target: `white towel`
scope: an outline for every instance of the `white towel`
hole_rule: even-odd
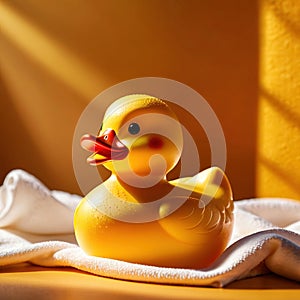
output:
[[[81,197],[58,191],[49,191],[41,182],[31,175],[21,170],[14,170],[8,174],[0,190],[0,271],[2,266],[26,262],[48,267],[69,266],[98,275],[120,279],[158,283],[221,287],[235,280],[272,272],[300,282],[300,202],[282,198],[262,199],[250,199],[235,202],[235,223],[232,241],[221,257],[208,268],[202,270],[158,267],[135,264],[111,259],[88,256],[76,243],[73,230],[73,216],[74,210]]]

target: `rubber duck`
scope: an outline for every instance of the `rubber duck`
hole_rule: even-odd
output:
[[[230,184],[224,172],[219,167],[211,167],[193,176],[168,181],[166,174],[175,167],[181,157],[183,145],[182,128],[175,113],[165,101],[150,95],[127,95],[112,103],[106,111],[98,136],[87,134],[81,138],[81,146],[92,153],[86,160],[92,166],[102,165],[111,171],[111,176],[88,193],[79,203],[74,214],[74,226],[76,238],[80,247],[89,255],[115,259],[135,263],[165,267],[188,268],[206,268],[224,251],[230,239],[233,227],[233,199]]]

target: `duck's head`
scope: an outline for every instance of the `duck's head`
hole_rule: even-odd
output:
[[[82,147],[94,153],[86,160],[92,165],[102,164],[123,180],[131,185],[154,183],[165,178],[166,174],[176,165],[180,158],[182,150],[182,133],[181,126],[175,114],[165,102],[155,97],[144,95],[130,95],[121,98],[114,102],[107,110],[98,136],[84,135],[81,140]]]

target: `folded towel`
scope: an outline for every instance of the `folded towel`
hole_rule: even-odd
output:
[[[121,279],[158,283],[221,287],[235,280],[272,272],[300,282],[300,202],[292,200],[279,198],[259,199],[250,199],[235,202],[235,222],[233,235],[230,245],[221,256],[208,268],[202,270],[158,267],[131,263],[105,258],[89,256],[76,244],[73,229],[73,217],[74,209],[82,197],[59,191],[50,191],[38,180],[33,176],[21,170],[14,170],[8,174],[0,190],[0,266],[28,262],[43,266],[68,266],[98,275]]]

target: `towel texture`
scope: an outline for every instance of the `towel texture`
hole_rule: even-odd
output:
[[[208,268],[200,270],[172,268],[165,268],[135,264],[111,259],[88,256],[77,246],[73,230],[73,213],[81,197],[60,191],[50,191],[35,177],[21,170],[14,170],[8,174],[0,190],[0,271],[2,266],[26,262],[44,266],[69,266],[98,275],[129,280],[161,283],[221,287],[235,280],[271,272],[300,282],[300,202],[292,200],[279,198],[250,199],[235,202],[235,222],[233,236],[230,244],[221,257]]]

